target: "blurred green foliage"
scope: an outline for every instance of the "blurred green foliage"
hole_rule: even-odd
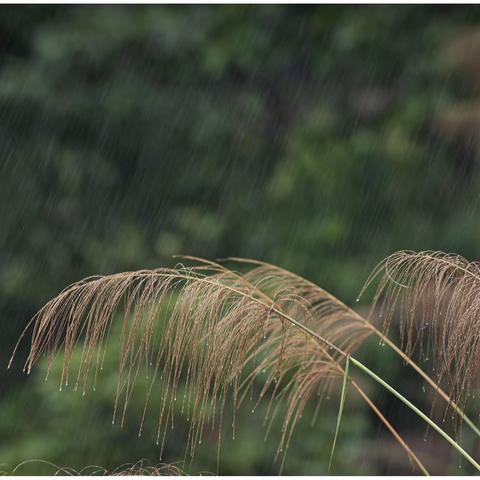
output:
[[[479,186],[480,71],[478,67],[480,10],[474,6],[0,6],[0,265],[1,361],[4,366],[18,335],[31,314],[68,283],[91,274],[174,264],[171,254],[184,253],[208,257],[245,256],[273,261],[308,277],[350,302],[377,261],[397,249],[439,249],[455,251],[472,259],[480,257]],[[159,448],[145,435],[138,440],[133,420],[122,430],[109,424],[113,373],[89,399],[56,389],[35,375],[26,380],[20,375],[21,358],[10,373],[0,370],[0,461],[13,465],[28,458],[40,457],[76,468],[95,463],[109,468],[144,457],[156,463]],[[349,398],[338,444],[336,473],[410,472],[405,460],[386,460],[370,455],[377,435],[376,422],[359,402]],[[238,440],[224,441],[221,473],[276,473],[272,460],[276,442],[263,443],[263,430],[249,412],[241,414]],[[285,473],[325,473],[334,427],[338,399],[332,399],[314,428],[302,425],[291,450]],[[216,455],[208,445],[199,454],[192,469],[215,471]],[[166,460],[175,461],[181,457],[181,431],[172,435]],[[398,374],[393,359],[388,374]]]

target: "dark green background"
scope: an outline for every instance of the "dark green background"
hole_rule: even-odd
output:
[[[0,461],[11,467],[23,460],[39,458],[76,468],[97,463],[108,468],[145,458],[156,464],[159,455],[152,431],[138,439],[136,417],[123,430],[110,424],[114,368],[102,388],[84,398],[71,392],[59,392],[55,382],[43,382],[41,370],[26,379],[21,373],[21,355],[10,372],[4,368],[19,333],[32,314],[68,283],[92,274],[175,264],[170,255],[184,253],[208,257],[247,256],[274,262],[307,276],[351,304],[371,269],[385,256],[397,249],[439,249],[458,252],[473,260],[480,257],[479,187],[480,119],[480,9],[475,6],[196,6],[0,6]],[[348,401],[333,473],[411,473],[407,459],[354,394]],[[240,417],[237,440],[224,442],[219,473],[254,474],[277,473],[272,457],[276,446],[275,434],[264,444],[260,418],[246,410]],[[338,403],[337,393],[325,405],[314,428],[302,422],[293,441],[284,473],[326,474]],[[434,473],[458,472],[458,458],[430,432],[423,442],[425,427],[371,385],[371,393]],[[373,344],[362,355],[421,405],[429,405],[420,383],[409,376],[397,361]],[[191,472],[215,471],[216,446],[207,440],[195,460]],[[182,458],[182,428],[171,433],[165,461],[173,462]],[[40,472],[38,464],[21,471]]]

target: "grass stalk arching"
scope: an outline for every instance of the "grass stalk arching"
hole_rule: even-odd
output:
[[[362,363],[353,357],[350,357],[350,362],[364,372],[391,393],[421,418],[430,426],[435,430],[457,450],[465,459],[479,471],[480,471],[480,464],[472,457],[451,437],[442,429],[425,414],[420,410],[411,402],[385,381],[377,375]]]

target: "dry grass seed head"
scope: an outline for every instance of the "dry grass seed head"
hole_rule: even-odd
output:
[[[470,262],[458,255],[427,251],[421,252],[401,251],[392,255],[379,264],[367,281],[364,290],[375,280],[379,282],[374,299],[371,316],[377,314],[383,318],[384,332],[390,327],[393,318],[397,313],[400,320],[400,330],[403,346],[408,356],[417,352],[424,361],[428,360],[432,352],[433,365],[438,382],[446,381],[452,400],[461,405],[465,404],[466,397],[476,384],[480,357],[480,263]]]
[[[81,347],[81,360],[75,374],[75,390],[80,386],[84,394],[89,385],[95,386],[99,372],[102,368],[113,321],[122,309],[118,377],[113,423],[119,416],[123,425],[129,401],[138,376],[145,366],[150,372],[150,382],[145,395],[145,402],[140,425],[141,432],[152,389],[157,381],[161,395],[158,418],[157,443],[164,444],[167,427],[174,427],[174,412],[180,380],[186,383],[185,396],[179,400],[190,421],[187,450],[192,457],[201,440],[206,421],[214,425],[217,417],[223,418],[227,393],[233,398],[233,429],[235,422],[235,411],[258,381],[263,382],[258,398],[270,397],[266,422],[269,427],[277,414],[282,400],[287,404],[278,453],[286,450],[295,425],[299,420],[309,399],[315,397],[319,399],[338,373],[337,351],[327,352],[325,347],[287,319],[294,318],[350,353],[363,339],[368,332],[360,328],[341,303],[301,282],[297,277],[264,265],[254,268],[244,276],[216,266],[203,264],[191,269],[185,268],[146,270],[85,279],[70,286],[45,305],[32,320],[33,330],[31,349],[25,365],[28,373],[40,357],[46,356],[49,371],[58,355],[63,352],[61,386],[69,383],[72,354]],[[161,316],[162,328],[155,328]],[[168,311],[158,312],[163,307]]]

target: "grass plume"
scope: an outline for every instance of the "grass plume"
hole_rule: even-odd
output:
[[[192,456],[201,440],[206,421],[212,423],[218,418],[221,422],[227,393],[232,394],[234,419],[236,409],[256,380],[263,382],[259,398],[268,397],[271,406],[269,422],[277,413],[276,400],[284,399],[288,404],[278,452],[282,452],[309,399],[320,394],[338,374],[332,358],[343,351],[325,339],[331,355],[325,355],[323,345],[304,341],[310,331],[321,337],[322,323],[310,316],[304,299],[295,296],[287,289],[276,289],[274,303],[258,298],[250,283],[235,275],[223,272],[207,274],[204,270],[180,268],[122,273],[104,277],[93,277],[71,285],[43,307],[32,320],[32,345],[25,367],[28,373],[39,358],[46,355],[49,370],[58,354],[64,356],[60,387],[70,384],[84,392],[89,388],[95,388],[112,323],[118,310],[122,310],[118,380],[113,419],[123,424],[130,397],[142,364],[152,369],[152,379],[145,395],[145,407],[140,422],[141,432],[151,390],[156,382],[163,395],[158,416],[157,440],[163,447],[167,425],[174,424],[174,402],[183,402],[190,424],[187,449]],[[81,340],[82,358],[77,372],[70,372],[70,359]],[[161,306],[170,304],[171,308],[160,331],[154,328]],[[182,377],[186,380],[188,396],[177,400],[177,388]],[[302,324],[295,318],[303,318]]]
[[[152,389],[156,383],[161,395],[158,416],[157,441],[162,452],[168,425],[174,427],[174,407],[179,402],[190,423],[186,450],[193,457],[207,424],[220,426],[224,417],[227,395],[232,397],[232,434],[235,435],[235,412],[255,386],[261,385],[257,401],[268,401],[267,432],[278,415],[280,400],[287,404],[277,455],[285,456],[293,431],[309,401],[315,398],[319,409],[323,397],[336,379],[346,378],[342,364],[371,333],[382,334],[369,322],[323,289],[283,269],[262,262],[244,261],[254,266],[243,275],[212,262],[196,259],[198,265],[188,268],[145,270],[93,277],[74,283],[45,305],[32,319],[19,341],[32,329],[32,344],[25,366],[28,373],[40,358],[47,356],[47,374],[57,357],[63,356],[60,388],[69,384],[84,392],[95,387],[102,366],[113,321],[117,318],[121,321],[118,378],[112,423],[118,421],[123,425],[131,394],[142,368],[147,366],[151,379],[145,393],[145,401],[139,429],[141,433]],[[423,465],[357,384],[349,378],[351,384],[393,434],[422,472],[427,473]],[[71,372],[72,354],[81,347],[81,359],[77,371]],[[186,394],[177,400],[177,392],[180,381],[186,382]],[[157,328],[158,318],[162,318],[162,328]],[[220,445],[221,429],[217,430]]]
[[[120,465],[112,470],[96,465],[90,465],[81,469],[77,469],[63,466],[59,466],[51,462],[40,459],[32,459],[21,462],[13,469],[5,467],[0,468],[0,476],[9,476],[21,474],[22,469],[27,466],[35,465],[40,466],[47,467],[51,469],[50,475],[57,476],[187,476],[187,473],[174,464],[161,463],[156,465],[150,465],[146,460],[140,460],[134,463],[128,463]],[[202,472],[202,475],[208,475],[208,473]]]
[[[439,252],[423,252],[401,251],[393,254],[380,263],[367,281],[364,290],[375,281],[379,281],[372,308],[372,316],[376,311],[383,320],[383,331],[388,332],[393,316],[398,314],[400,321],[400,331],[404,352],[410,357],[416,355],[425,362],[432,357],[438,384],[444,381],[450,394],[451,404],[463,406],[467,396],[477,384],[480,356],[480,263],[470,262],[458,255]]]
[[[261,266],[265,275],[277,277],[278,281],[286,283],[300,296],[306,296],[312,306],[312,315],[318,315],[322,317],[324,313],[321,308],[315,308],[315,306],[324,304],[335,305],[334,309],[342,314],[341,318],[345,323],[345,328],[350,331],[352,338],[361,339],[360,343],[370,334],[377,336],[381,344],[385,344],[429,384],[436,394],[443,398],[457,415],[460,421],[464,421],[475,434],[480,438],[480,430],[464,412],[462,408],[454,401],[453,396],[448,394],[441,388],[439,380],[435,381],[415,362],[411,351],[405,348],[405,341],[400,349],[387,334],[388,330],[395,307],[395,298],[388,295],[382,296],[384,292],[381,288],[387,286],[391,278],[390,273],[383,279],[386,283],[381,283],[374,300],[370,315],[365,317],[346,305],[342,301],[314,283],[296,274],[281,267],[264,262],[248,259],[232,258],[236,261]],[[384,317],[383,327],[378,328],[373,321],[376,304],[382,300],[384,308],[379,315]],[[359,298],[373,281],[382,271],[382,266],[387,262],[388,257],[373,271],[360,293]],[[443,257],[441,252],[433,253],[433,257]],[[383,316],[385,309],[389,309],[389,315]],[[334,321],[339,321],[338,317],[334,316]],[[393,258],[399,254],[392,254]]]

